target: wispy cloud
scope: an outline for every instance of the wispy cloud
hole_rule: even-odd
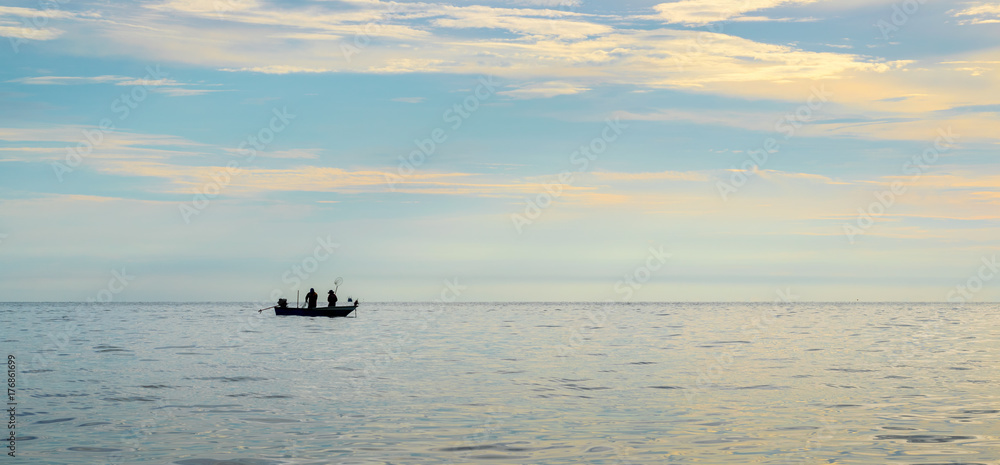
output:
[[[103,161],[120,159],[139,160],[180,160],[198,158],[217,151],[212,146],[173,135],[137,133],[120,130],[103,133],[98,150],[94,150],[86,155],[86,166],[100,167]],[[86,139],[86,134],[95,132],[97,128],[92,126],[76,125],[50,125],[44,127],[28,128],[18,128],[0,127],[0,154],[4,159],[31,162],[64,161],[66,156],[66,145],[74,146]]]
[[[882,132],[891,138],[910,137],[925,130],[921,125],[905,131],[898,116],[905,115],[912,121],[931,116],[939,126],[943,120],[933,112],[977,100],[997,86],[986,82],[959,82],[950,70],[974,79],[990,75],[996,67],[970,55],[965,65],[924,63],[916,74],[913,60],[888,60],[830,46],[817,51],[792,43],[767,43],[734,35],[666,27],[648,29],[650,11],[669,24],[696,24],[723,19],[733,21],[776,20],[754,12],[819,3],[814,8],[831,6],[815,0],[682,0],[619,16],[583,13],[564,8],[566,3],[544,0],[507,3],[512,7],[434,3],[397,3],[374,0],[304,3],[279,7],[269,3],[252,1],[227,2],[223,11],[194,0],[173,0],[141,6],[141,22],[125,16],[107,22],[72,16],[70,33],[81,34],[82,27],[112,41],[102,45],[108,52],[241,73],[284,74],[341,72],[391,74],[421,73],[494,74],[510,82],[500,94],[512,99],[534,99],[583,94],[606,85],[630,85],[636,90],[665,89],[757,99],[796,100],[814,84],[836,84],[836,104],[850,106],[853,113],[878,114],[894,121],[895,129]],[[632,115],[640,119],[676,120],[687,115],[705,123],[746,127],[756,123],[722,113],[698,112],[682,116],[683,110],[666,110],[660,114]],[[106,83],[124,86],[134,83],[122,76],[46,76],[14,80],[26,84]],[[166,80],[156,84],[160,92],[177,97],[205,94],[219,90]],[[995,3],[983,3],[955,11],[955,15],[992,13]],[[857,126],[842,128],[840,135],[850,136],[860,130]],[[891,98],[920,93],[926,96],[895,101]],[[343,48],[364,44],[347,58]],[[993,121],[980,120],[973,126],[985,130]],[[398,97],[397,102],[417,103],[417,97]],[[779,18],[799,21],[811,18]]]
[[[306,73],[324,73],[338,71],[334,68],[314,68],[297,66],[279,65],[268,65],[264,66],[254,66],[235,68],[221,68],[220,71],[235,72],[249,72],[265,74],[283,74]]]
[[[195,96],[218,92],[224,92],[228,90],[214,89],[195,89],[171,87],[160,87],[154,89],[153,92],[159,93],[174,97]]]
[[[73,13],[51,8],[43,10],[29,8],[5,6],[0,6],[0,37],[6,37],[18,39],[37,40],[50,40],[58,38],[64,34],[64,30],[53,27],[48,24],[52,19],[62,19],[75,17]],[[39,18],[44,19],[42,22]]]
[[[578,7],[582,4],[582,0],[506,0],[507,3],[518,6],[536,6],[554,8],[561,8]]]
[[[433,24],[438,27],[459,29],[472,28],[490,28],[506,30],[518,34],[544,37],[549,36],[564,39],[582,39],[592,36],[607,34],[613,31],[612,27],[582,19],[577,19],[577,14],[552,10],[520,9],[504,9],[481,6],[470,6],[468,7],[445,7],[439,12],[447,16],[433,20]]]
[[[512,90],[501,91],[497,93],[503,95],[517,99],[524,99],[547,98],[562,95],[570,95],[585,92],[590,90],[590,88],[567,82],[557,81],[550,81],[546,82],[526,84]]]
[[[45,76],[25,77],[13,79],[6,82],[30,85],[75,85],[98,84],[110,84],[118,86],[139,86],[152,87],[154,92],[172,96],[192,96],[224,91],[220,89],[202,89],[188,87],[198,84],[185,83],[170,79],[143,79],[124,76],[110,75],[102,75],[100,76]]]
[[[661,3],[654,7],[662,19],[669,23],[680,23],[688,25],[702,25],[715,22],[741,18],[752,21],[767,21],[772,19],[764,17],[743,17],[744,13],[782,6],[801,5],[815,2],[819,0],[683,0],[671,3]]]
[[[960,10],[955,10],[951,11],[952,17],[961,18],[960,24],[967,25],[983,24],[1000,23],[1000,2],[981,2]]]
[[[663,171],[661,172],[639,172],[635,173],[613,172],[597,172],[593,173],[594,177],[600,180],[623,181],[683,181],[706,182],[714,178],[703,172],[689,171],[685,172],[673,171]]]
[[[242,175],[234,177],[227,188],[227,193],[240,196],[254,195],[270,192],[320,192],[350,194],[377,193],[387,193],[386,179],[392,172],[375,169],[362,169],[350,170],[321,166],[300,166],[286,169],[248,168],[241,171]],[[481,174],[458,172],[425,172],[416,173],[397,183],[393,189],[396,194],[419,195],[442,195],[500,197],[518,197],[539,192],[546,188],[546,184],[508,180],[486,180]],[[104,161],[99,168],[101,173],[122,176],[138,176],[164,179],[168,181],[166,193],[187,193],[192,192],[213,181],[213,177],[226,170],[225,166],[188,166],[155,161],[118,159]],[[572,187],[567,187],[568,195],[578,192],[593,191],[593,187]]]
[[[981,76],[992,72],[1000,68],[1000,61],[992,60],[974,60],[972,61],[964,60],[962,61],[953,61],[943,62],[942,64],[956,65],[952,70],[969,73],[972,76]]]
[[[704,47],[705,32],[687,30],[630,28],[630,19],[641,20],[647,16],[611,17],[545,8],[502,8],[479,5],[453,5],[434,3],[351,2],[350,9],[330,2],[277,8],[264,3],[240,2],[238,7],[221,13],[196,2],[176,0],[148,5],[141,25],[124,20],[86,23],[112,39],[117,53],[185,63],[229,71],[274,74],[340,72],[395,73],[488,73],[536,83],[555,83],[548,86],[533,83],[508,94],[518,98],[564,95],[607,83],[655,87],[696,87],[710,91],[715,82],[764,82],[847,77],[852,73],[885,72],[900,64],[854,54],[806,51],[791,45],[768,44],[724,34],[708,34],[712,47]],[[696,0],[658,5],[659,12],[683,20],[711,15],[729,17],[774,6],[808,3],[804,0],[746,2],[741,0],[718,3]],[[212,21],[196,26],[176,19],[177,15]],[[564,84],[568,75],[574,77],[572,86]],[[534,6],[544,6],[550,2],[530,2]],[[496,33],[480,33],[484,29],[494,29]]]
[[[291,150],[275,151],[270,151],[258,152],[258,156],[265,158],[296,159],[318,159],[322,149],[289,149]]]
[[[50,18],[69,18],[75,16],[74,14],[69,12],[51,8],[43,10],[29,8],[5,6],[0,6],[0,16],[11,16],[29,18],[41,17]]]
[[[117,84],[133,80],[133,78],[124,76],[108,75],[84,77],[78,76],[47,76],[25,77],[9,80],[8,82],[32,85],[66,85],[89,84],[108,84],[106,83]]]
[[[0,17],[0,37],[4,37],[17,38],[31,40],[50,40],[55,39],[62,35],[65,31],[54,28],[39,28],[27,27],[20,25],[15,21],[10,21]]]
[[[623,111],[616,114],[624,120],[647,121],[675,121],[699,124],[725,126],[765,132],[773,132],[776,122],[782,115],[774,113],[729,111],[710,109],[665,109],[654,112],[642,113]]]
[[[394,98],[390,100],[403,103],[409,103],[413,104],[420,103],[427,99],[423,97],[401,97],[399,98]]]

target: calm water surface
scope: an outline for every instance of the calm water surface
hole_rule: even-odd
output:
[[[535,464],[745,463],[1000,464],[999,306],[927,304],[579,304],[364,304],[357,319],[259,316],[250,303],[223,304],[115,304],[77,308],[77,304],[0,304],[3,351],[17,356],[17,458],[3,463],[88,464],[96,463],[217,464],[350,464],[528,463]]]

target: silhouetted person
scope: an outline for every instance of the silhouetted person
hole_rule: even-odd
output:
[[[309,293],[305,296],[308,309],[316,308],[318,299],[318,295],[312,287]]]
[[[328,306],[331,307],[335,307],[338,300],[338,298],[333,290],[330,290],[328,294]]]

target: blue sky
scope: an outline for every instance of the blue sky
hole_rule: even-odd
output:
[[[787,288],[801,300],[995,301],[1000,295],[993,271],[1000,202],[1000,118],[1000,1],[773,0],[675,1],[500,0],[455,2],[180,0],[119,3],[49,0],[12,2],[0,11],[0,300],[83,300],[105,295],[114,269],[131,278],[114,300],[270,300],[273,295],[328,288],[336,276],[344,276],[343,293],[372,300],[435,300],[455,279],[462,286],[458,300],[623,300],[770,301]]]

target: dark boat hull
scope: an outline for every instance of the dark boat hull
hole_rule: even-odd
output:
[[[279,316],[293,315],[294,316],[325,317],[346,317],[358,307],[352,306],[337,306],[335,307],[319,307],[310,309],[308,308],[286,308],[274,307],[275,314]]]

